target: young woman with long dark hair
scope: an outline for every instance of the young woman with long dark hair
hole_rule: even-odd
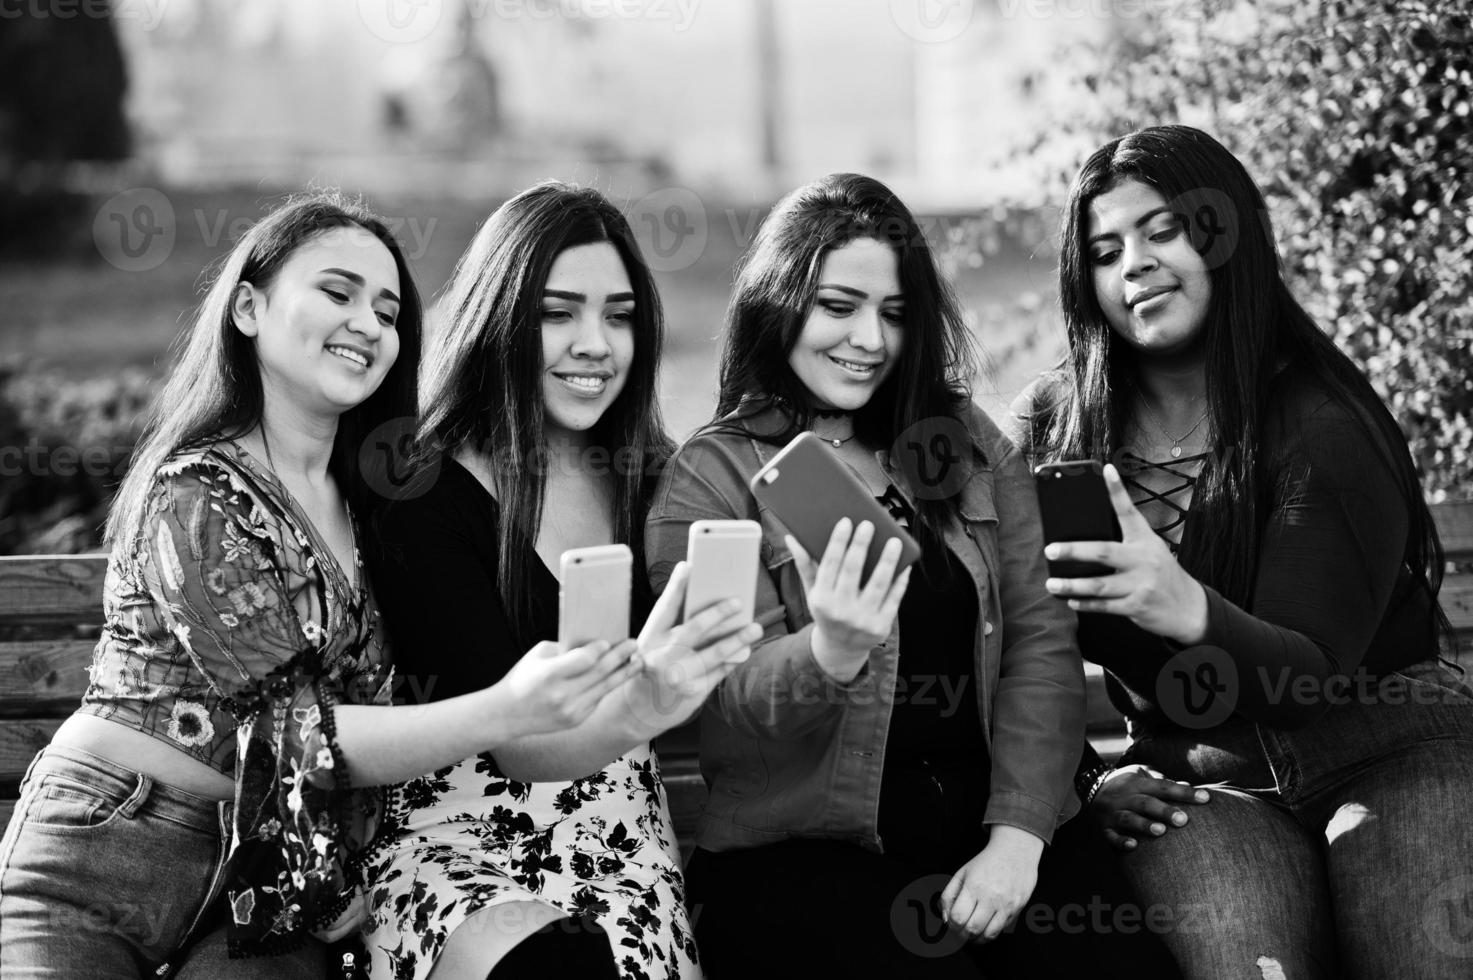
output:
[[[728,312],[716,419],[681,448],[666,469],[647,524],[648,559],[657,588],[684,552],[689,525],[700,519],[751,518],[764,527],[757,607],[768,631],[749,659],[716,690],[701,717],[701,763],[711,790],[688,871],[702,951],[713,976],[977,976],[979,968],[1101,969],[1099,960],[1037,958],[1070,955],[1070,927],[1054,918],[1040,942],[1031,941],[1044,916],[1023,915],[1031,900],[1051,918],[1060,903],[1051,866],[1089,860],[1055,829],[1078,807],[1069,786],[1083,734],[1083,682],[1071,613],[1045,590],[1042,535],[1031,477],[1015,449],[970,399],[973,341],[914,216],[888,188],[867,176],[836,173],[789,193],[769,215],[740,267]],[[809,556],[747,489],[750,478],[784,443],[805,430],[817,434],[921,544],[922,560],[896,576],[897,542],[891,543],[866,584],[858,574],[873,527],[839,522],[825,554]]]
[[[548,182],[514,197],[490,216],[458,264],[442,302],[443,320],[427,347],[420,439],[432,477],[383,514],[383,547],[376,562],[399,667],[430,701],[494,683],[527,643],[558,635],[559,555],[570,548],[622,542],[642,556],[642,520],[655,476],[671,449],[658,412],[656,385],[663,319],[656,287],[624,217],[597,191]],[[635,621],[649,611],[632,675],[581,726],[504,745],[404,785],[391,812],[398,835],[373,864],[368,942],[375,976],[447,979],[534,975],[698,977],[676,840],[650,739],[695,713],[709,691],[742,659],[761,631],[725,603],[674,627],[683,597],[683,574],[652,611],[644,574],[635,572]]]
[[[539,649],[502,683],[427,710],[391,705],[391,674],[374,591],[358,555],[375,502],[375,477],[359,463],[369,433],[414,413],[422,311],[404,254],[382,220],[337,194],[322,192],[291,200],[260,220],[236,242],[207,292],[110,513],[103,631],[82,705],[32,763],[0,851],[0,973],[9,978],[76,976],[119,978],[179,974],[200,977],[321,977],[323,946],[308,933],[336,939],[356,922],[358,871],[381,809],[379,787],[524,734],[578,724],[622,678],[619,651]]]
[[[1087,760],[1078,781],[1144,900],[1171,911],[1167,942],[1189,978],[1238,976],[1451,978],[1467,975],[1466,950],[1439,938],[1439,888],[1473,865],[1473,833],[1459,815],[1473,802],[1473,693],[1440,655],[1446,622],[1437,603],[1443,558],[1404,437],[1368,381],[1295,300],[1282,279],[1264,200],[1243,165],[1209,135],[1186,126],[1143,129],[1105,144],[1088,159],[1071,190],[1062,245],[1060,291],[1071,349],[1062,368],[1038,381],[1016,404],[1017,438],[1043,459],[1103,459],[1124,541],[1050,545],[1050,556],[1103,562],[1109,575],[1048,581],[1048,588],[1080,613],[1081,649],[1107,668],[1112,699],[1130,717],[1133,742],[1118,768]]]

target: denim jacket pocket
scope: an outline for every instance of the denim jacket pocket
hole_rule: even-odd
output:
[[[86,834],[104,829],[117,820],[122,801],[106,791],[90,785],[82,778],[53,772],[44,774],[36,783],[24,812],[24,828],[50,834]]]

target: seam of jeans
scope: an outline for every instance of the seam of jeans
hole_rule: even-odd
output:
[[[157,970],[157,976],[162,980],[172,978],[180,965],[174,961],[192,946],[198,937],[196,933],[201,923],[218,898],[217,891],[220,887],[228,855],[231,836],[231,804],[223,801],[217,804],[217,816],[219,836],[215,866],[203,898],[187,929],[183,932],[181,940],[168,954]]]
[[[153,786],[153,778],[145,773],[138,773],[136,785],[133,791],[116,810],[117,814],[128,820],[133,820],[148,798]]]
[[[0,900],[4,897],[4,882],[19,834],[29,810],[33,806],[36,788],[31,782],[32,772],[44,749],[33,758],[21,782],[22,791],[0,844]]]

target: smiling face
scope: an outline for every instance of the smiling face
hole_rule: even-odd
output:
[[[263,287],[243,281],[236,289],[231,308],[236,329],[254,339],[267,403],[286,404],[308,416],[333,419],[366,400],[384,380],[397,357],[400,343],[394,326],[399,309],[400,280],[394,258],[382,242],[360,226],[333,227],[304,243],[284,262],[274,279]]]
[[[828,253],[823,259],[815,297],[797,341],[789,356],[789,365],[807,389],[816,408],[854,411],[866,405],[896,366],[904,339],[903,326],[904,302],[899,280],[898,257],[891,247],[873,239],[857,239]]]
[[[1200,349],[1212,293],[1211,279],[1206,264],[1157,189],[1136,180],[1124,180],[1096,197],[1089,205],[1086,233],[1086,253],[1091,269],[1096,300],[1112,330],[1142,353],[1165,356],[1188,354]]]
[[[541,299],[541,330],[543,361],[544,424],[551,434],[576,435],[592,428],[617,398],[626,383],[635,352],[634,327],[635,298],[627,272],[616,248],[606,241],[567,248],[553,261]]]

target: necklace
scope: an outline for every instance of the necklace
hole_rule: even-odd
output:
[[[1173,459],[1180,458],[1183,452],[1181,443],[1192,436],[1204,422],[1208,413],[1208,408],[1204,410],[1192,427],[1180,437],[1173,437],[1162,425],[1155,411],[1145,402],[1144,398],[1140,398],[1140,403],[1145,410],[1153,427],[1171,443],[1169,451]]]
[[[840,410],[829,410],[815,409],[814,413],[815,419],[839,420],[851,417],[851,430],[852,428],[852,413]],[[818,436],[836,448],[840,448],[846,443],[854,438],[857,433],[852,430],[850,435],[842,439],[824,436]]]

